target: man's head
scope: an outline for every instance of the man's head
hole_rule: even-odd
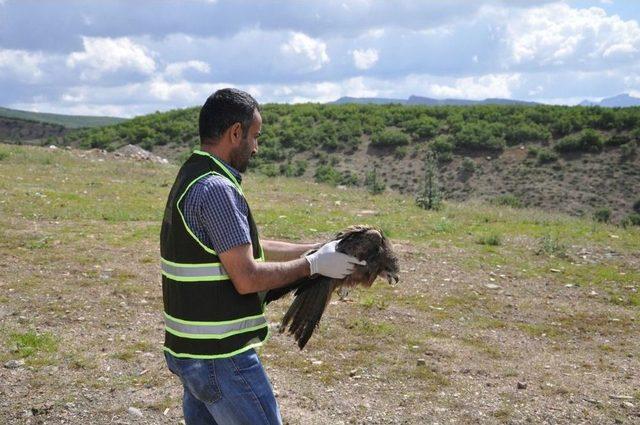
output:
[[[228,154],[226,158],[234,168],[241,172],[245,171],[252,155],[257,152],[257,138],[260,133],[262,120],[259,111],[259,105],[255,99],[247,93],[233,88],[227,88],[216,91],[209,97],[201,109],[199,117],[199,133],[202,146],[214,146]]]

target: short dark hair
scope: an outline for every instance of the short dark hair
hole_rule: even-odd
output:
[[[243,91],[232,88],[223,88],[210,95],[200,110],[199,119],[199,134],[201,142],[207,139],[217,140],[222,136],[225,131],[235,123],[240,122],[242,129],[245,134],[253,122],[254,111],[259,109],[259,104],[251,95]]]

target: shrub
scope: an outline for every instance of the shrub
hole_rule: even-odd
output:
[[[615,134],[605,141],[605,144],[609,146],[619,146],[629,142],[631,139],[628,135],[620,134]]]
[[[460,168],[460,170],[464,173],[468,174],[472,174],[475,172],[476,168],[476,163],[471,158],[467,157],[465,157],[462,161]]]
[[[603,144],[603,140],[601,135],[593,129],[587,129],[578,134],[567,136],[557,141],[554,146],[554,149],[560,152],[598,152],[602,150]]]
[[[262,174],[263,174],[269,177],[274,177],[280,174],[280,171],[276,165],[276,164],[271,163],[269,164],[263,164],[258,167],[258,171]]]
[[[342,177],[341,173],[332,166],[330,165],[321,165],[317,167],[314,177],[316,181],[320,183],[326,183],[336,186],[334,185],[340,184]]]
[[[640,213],[631,213],[626,217],[622,220],[621,224],[623,227],[634,226],[640,226]]]
[[[631,141],[621,146],[621,156],[623,159],[627,159],[632,157],[635,155],[637,147],[637,142],[635,141]]]
[[[503,125],[494,124],[490,124],[483,121],[466,124],[454,135],[454,143],[456,148],[464,148],[474,150],[502,150],[505,146],[505,142],[502,137]]]
[[[558,157],[558,155],[554,152],[548,149],[542,148],[540,148],[537,153],[537,158],[538,164],[542,164],[557,161]]]
[[[392,146],[408,145],[410,140],[408,135],[399,130],[389,129],[390,130],[385,130],[372,136],[371,144],[375,146],[385,147]]]
[[[611,210],[608,208],[601,208],[597,210],[596,210],[593,215],[594,219],[598,222],[602,222],[606,223],[609,222],[611,215]]]
[[[545,127],[541,125],[532,123],[521,123],[516,125],[507,127],[504,137],[508,145],[512,146],[516,144],[537,141],[547,141],[551,136],[550,131]]]
[[[478,244],[484,245],[497,246],[501,245],[501,238],[499,234],[495,233],[493,233],[493,234],[480,236],[477,241]]]
[[[372,194],[378,194],[382,192],[386,189],[386,185],[382,180],[378,178],[376,168],[373,168],[372,170],[366,173],[365,177],[365,181],[364,183],[368,190]]]
[[[491,202],[495,205],[512,207],[513,208],[522,208],[522,203],[519,198],[510,194],[505,195],[501,195],[494,198]]]
[[[567,249],[566,245],[562,244],[557,238],[550,235],[544,235],[539,241],[539,248],[536,254],[539,255],[545,253],[551,256],[562,258],[568,258],[566,251]]]
[[[441,198],[439,184],[437,162],[434,154],[426,154],[424,161],[425,174],[424,176],[422,188],[416,198],[416,203],[421,209],[434,210],[439,209],[441,205]]]
[[[403,123],[403,127],[408,131],[412,133],[416,136],[422,138],[429,138],[434,137],[436,133],[439,125],[437,120],[433,118],[427,116],[411,120]]]
[[[439,154],[448,153],[452,152],[454,148],[452,141],[450,136],[440,135],[435,138],[431,145],[431,150]]]
[[[401,159],[405,157],[408,152],[408,147],[406,146],[403,146],[396,148],[394,152],[394,157],[397,159]]]

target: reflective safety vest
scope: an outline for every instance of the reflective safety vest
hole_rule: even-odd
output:
[[[184,196],[190,187],[198,180],[210,175],[219,175],[230,180],[242,196],[242,187],[223,163],[207,153],[196,150],[180,169],[169,195],[164,214],[160,239],[162,280],[165,324],[165,340],[164,349],[176,357],[182,357],[206,359],[229,357],[260,345],[267,339],[269,331],[261,295],[257,293],[241,295],[236,290],[214,250],[201,242],[187,225],[181,209]],[[264,255],[260,244],[256,225],[249,210],[248,219],[254,259],[264,262]]]

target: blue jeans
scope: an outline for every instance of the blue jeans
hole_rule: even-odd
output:
[[[185,358],[178,358],[166,352],[165,357],[169,370],[180,378],[184,387],[183,402],[184,419],[187,425],[202,425],[207,424],[228,425],[278,424],[282,423],[277,403],[271,385],[255,351],[252,349],[228,358],[205,360]]]

